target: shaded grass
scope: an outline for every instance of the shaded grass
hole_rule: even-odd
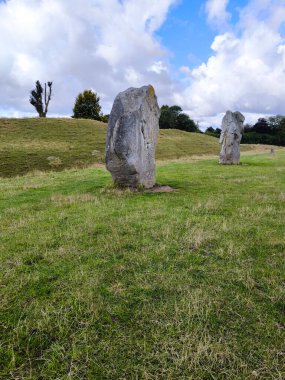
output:
[[[284,359],[284,331],[285,325],[284,216],[285,152],[278,152],[274,160],[265,155],[241,157],[246,166],[220,166],[213,160],[190,163],[172,163],[157,167],[158,182],[176,188],[176,193],[133,193],[112,188],[109,174],[103,169],[72,170],[0,180],[1,264],[1,316],[0,377],[4,379],[231,379],[283,379],[285,374]]]

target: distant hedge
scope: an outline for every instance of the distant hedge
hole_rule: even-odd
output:
[[[280,141],[280,137],[277,135],[272,135],[259,133],[253,132],[245,132],[242,138],[242,143],[247,144],[256,144],[275,145],[281,145],[285,144],[285,142]]]
[[[259,144],[272,145],[285,146],[285,116],[279,115],[266,118],[259,118],[257,122],[253,125],[246,124],[244,132],[242,139],[242,144]],[[205,133],[211,136],[217,137],[219,138],[222,129],[217,128],[209,127]]]

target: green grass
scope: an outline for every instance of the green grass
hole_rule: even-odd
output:
[[[36,170],[44,171],[53,169],[60,170],[73,167],[80,168],[97,163],[104,163],[106,124],[91,120],[73,119],[36,119],[0,119],[0,176],[5,177],[20,175]],[[156,158],[160,160],[207,154],[218,154],[219,148],[217,138],[204,135],[174,130],[164,130],[160,132]],[[51,163],[47,158],[51,156],[59,157],[58,166],[51,167]]]
[[[88,120],[60,119],[0,119],[0,176],[10,176],[21,175],[34,170],[39,170],[43,171],[52,169],[47,158],[51,156],[59,157],[62,163],[57,169],[61,169],[75,167],[82,167],[97,162],[103,162],[104,156],[106,128],[104,123]]]
[[[113,189],[109,174],[102,168],[73,169],[60,172],[41,173],[0,180],[1,266],[1,330],[0,379],[149,379],[238,380],[251,379],[282,380],[285,376],[284,346],[285,310],[284,299],[285,283],[284,252],[285,152],[278,150],[275,159],[265,155],[242,156],[242,166],[219,166],[214,159],[185,163],[165,163],[157,168],[157,182],[175,187],[174,193],[131,192]]]

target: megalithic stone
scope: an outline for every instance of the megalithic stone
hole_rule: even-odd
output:
[[[245,118],[239,111],[235,112],[227,111],[222,121],[222,128],[220,139],[221,149],[220,153],[220,157],[219,164],[240,164],[240,144],[242,136],[244,129],[243,123]]]
[[[159,129],[159,124],[160,110],[154,88],[150,85],[139,88],[130,88],[125,91],[118,94],[114,102],[109,119],[106,146],[106,167],[110,172],[115,183],[122,187],[137,187],[142,186],[149,189],[155,185],[155,151]]]

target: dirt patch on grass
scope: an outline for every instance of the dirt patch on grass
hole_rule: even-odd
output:
[[[143,187],[139,188],[135,187],[117,187],[113,185],[111,187],[107,187],[103,189],[102,193],[104,193],[121,196],[121,195],[125,195],[133,193],[168,193],[176,191],[177,190],[167,185],[161,185],[157,184],[153,187],[148,189]]]
[[[176,191],[177,190],[167,185],[155,185],[153,188],[145,190],[148,192],[159,193],[168,193]]]

